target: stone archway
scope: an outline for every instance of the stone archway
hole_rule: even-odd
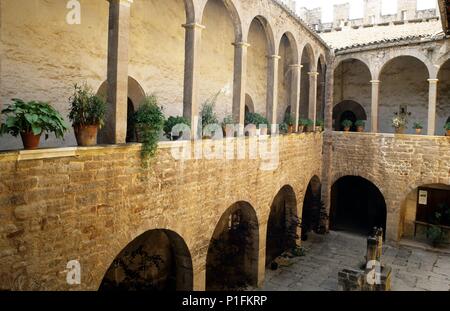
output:
[[[321,221],[320,216],[322,206],[321,195],[321,183],[319,177],[315,176],[310,180],[307,188],[304,199],[302,213],[301,221],[302,233],[302,239],[303,241],[307,240],[308,233],[311,231],[318,231],[321,224],[320,221]]]
[[[249,113],[253,113],[255,112],[254,103],[251,96],[248,94],[246,94],[245,99],[245,115],[247,115]]]
[[[369,235],[374,227],[381,227],[386,234],[386,227],[387,209],[385,200],[380,190],[372,183],[366,179],[358,176],[344,176],[336,181],[333,185],[331,191],[330,229],[338,231],[346,231],[364,235]]]
[[[367,120],[367,115],[363,107],[358,103],[352,100],[344,100],[336,105],[333,109],[333,129],[337,131],[344,130],[341,124],[344,119],[350,119],[353,123],[358,120]],[[352,129],[354,132],[357,128],[353,125]]]
[[[257,286],[259,233],[258,222],[255,210],[248,202],[237,202],[230,207],[222,216],[217,224],[208,249],[206,268],[206,290],[237,290],[242,289],[250,285]]]
[[[105,274],[99,289],[101,291],[125,291],[129,290],[133,291],[137,290],[142,291],[192,290],[193,286],[193,273],[191,256],[188,248],[182,237],[173,231],[161,229],[154,229],[146,232],[136,238],[125,247],[115,259]]]
[[[297,213],[297,202],[294,190],[291,186],[284,186],[275,197],[272,203],[267,226],[266,249],[266,266],[270,264],[270,263],[284,252],[294,248],[298,239],[298,234],[300,222]]]

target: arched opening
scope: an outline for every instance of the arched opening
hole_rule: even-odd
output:
[[[314,62],[315,64],[314,57],[312,48],[308,43],[304,48],[302,52],[301,65],[303,66],[301,70],[301,81],[300,104],[300,117],[305,119],[309,117],[310,113],[309,114],[310,94],[310,79],[309,74],[314,68]]]
[[[99,288],[100,291],[168,291],[175,290],[184,291],[193,289],[193,273],[191,257],[188,247],[182,238],[176,233],[168,230],[158,229],[154,229],[146,232],[135,239],[124,248],[114,260],[105,275]]]
[[[143,89],[139,83],[133,77],[128,77],[128,86],[127,109],[127,129],[126,142],[136,142],[136,137],[135,128],[133,118],[134,111],[136,111],[144,99],[145,97],[145,93]],[[99,132],[98,137],[98,142],[101,144],[105,144],[110,143],[113,139],[113,135],[114,131],[113,127],[112,116],[113,107],[108,104],[105,125]],[[99,88],[96,94],[106,99],[108,94],[108,85],[107,81],[104,81]]]
[[[216,227],[208,249],[206,268],[206,290],[232,290],[243,289],[249,285],[255,286],[257,281],[259,233],[256,213],[251,205],[245,202],[237,202],[228,209],[222,216]]]
[[[404,239],[415,240],[423,242],[428,242],[432,236],[430,236],[430,229],[432,225],[439,226],[443,226],[437,228],[447,233],[450,231],[450,185],[438,184],[431,184],[429,185],[423,185],[412,190],[406,197],[401,206],[401,235]],[[450,242],[447,238],[446,243]]]
[[[206,27],[202,32],[201,55],[199,58],[199,75],[202,83],[199,83],[199,95],[200,109],[202,104],[213,99],[215,100],[214,110],[221,122],[225,116],[232,115],[233,91],[234,63],[234,47],[232,43],[240,41],[236,37],[233,13],[227,7],[224,3],[229,1],[215,0],[208,0],[203,11],[202,24]]]
[[[294,248],[298,239],[298,234],[300,222],[297,215],[297,203],[294,190],[289,186],[284,186],[278,193],[273,200],[270,211],[267,228],[266,251],[266,266],[283,253]]]
[[[321,56],[318,61],[317,68],[317,72],[319,73],[317,83],[317,97],[316,116],[317,120],[324,120],[325,102],[325,94],[326,65],[324,60]]]
[[[246,89],[254,100],[254,108],[252,112],[256,112],[262,115],[266,115],[266,106],[268,90],[267,86],[268,78],[268,60],[267,55],[273,55],[273,37],[271,29],[265,18],[259,16],[254,18],[249,28],[248,41],[249,45],[247,57],[247,72]]]
[[[187,17],[192,18],[192,8],[191,0],[134,0],[130,14],[129,47],[129,64],[128,69],[130,76],[136,77],[148,93],[153,93],[157,96],[159,105],[164,108],[164,113],[168,116],[176,116],[183,115],[183,97],[185,46],[185,30],[182,25],[193,21],[187,22]],[[136,109],[140,102],[133,99]]]
[[[351,131],[356,131],[355,121],[360,120],[367,120],[367,116],[363,106],[356,102],[351,100],[345,100],[334,106],[333,111],[333,129],[337,131],[341,131],[345,128],[342,125],[342,121],[346,120],[350,120],[353,122],[353,126],[351,127]]]
[[[249,113],[253,113],[255,112],[254,103],[251,96],[247,94],[246,93],[245,102],[245,115],[247,115]]]
[[[401,56],[393,59],[383,66],[380,76],[381,84],[379,114],[379,131],[385,133],[394,133],[395,131],[392,125],[392,120],[396,114],[405,116],[408,121],[407,128],[404,133],[414,134],[413,123],[416,122],[422,123],[424,132],[427,132],[428,114],[428,108],[429,84],[427,80],[429,76],[428,70],[425,64],[417,58],[410,56]]]
[[[289,106],[291,107],[295,107],[295,103],[291,103],[292,81],[293,81],[292,76],[293,72],[290,66],[296,63],[297,61],[296,43],[293,37],[290,33],[287,33],[282,36],[280,43],[279,49],[279,53],[280,59],[279,58],[278,77],[278,110],[277,115],[279,123],[283,122],[285,115],[286,108]],[[290,114],[295,115],[291,110]]]
[[[347,59],[338,64],[334,72],[334,90],[333,125],[333,129],[337,131],[343,130],[341,123],[344,119],[349,119],[353,122],[360,120],[366,120],[369,124],[371,116],[366,113],[371,111],[371,74],[368,66],[360,60],[354,59]],[[354,131],[356,127],[351,128]],[[343,116],[344,112],[347,115]]]
[[[320,179],[316,176],[314,176],[309,183],[306,191],[303,206],[301,221],[302,234],[301,235],[303,241],[307,240],[308,234],[309,232],[314,231],[319,233],[321,224],[322,201],[321,198],[321,186]]]
[[[374,227],[383,228],[384,232],[386,231],[386,219],[387,215],[386,204],[383,196],[379,189],[371,182],[361,177],[355,176],[345,176],[336,181],[332,186],[331,197],[330,228],[337,231],[346,231],[364,235],[369,235]]]
[[[438,98],[436,109],[436,127],[435,131],[436,135],[441,135],[443,132],[445,135],[444,127],[446,123],[450,122],[450,60],[447,60],[444,64],[440,69],[438,75],[439,82],[438,87]]]

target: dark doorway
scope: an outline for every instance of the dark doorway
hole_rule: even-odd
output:
[[[167,230],[151,230],[138,237],[126,246],[113,262],[106,273],[100,286],[99,291],[162,291],[185,290],[192,290],[193,286],[193,274],[191,257],[187,246],[182,238],[174,232]]]
[[[319,232],[321,223],[320,224],[321,219],[320,218],[322,205],[321,196],[321,188],[320,179],[316,176],[314,176],[308,185],[304,200],[303,207],[301,222],[302,234],[302,239],[303,241],[307,240],[308,233],[312,231]]]
[[[297,231],[299,223],[296,210],[297,206],[294,190],[289,186],[284,186],[278,193],[274,199],[272,204],[267,227],[266,252],[266,266],[270,265],[272,261],[286,251],[293,249],[296,245],[297,235]]]
[[[346,231],[366,235],[371,234],[373,227],[382,227],[385,233],[386,227],[386,204],[383,196],[377,187],[366,179],[355,176],[348,176],[340,178],[332,187],[331,196],[331,210],[330,229],[338,231]]]
[[[129,98],[128,97],[127,104],[127,129],[126,142],[128,143],[135,142],[137,141],[136,132],[134,121],[134,114],[135,110],[134,109],[134,105],[131,99]]]
[[[348,120],[352,121],[353,124],[350,130],[352,131],[356,131],[356,128],[355,123],[357,120],[356,115],[351,111],[344,111],[341,116],[340,120],[339,121],[340,131],[344,130],[344,126],[343,128],[342,123],[344,120]]]

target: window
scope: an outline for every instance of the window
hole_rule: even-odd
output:
[[[402,21],[406,21],[407,19],[407,11],[405,10],[404,9],[401,13],[401,19]]]
[[[373,25],[376,24],[376,20],[375,15],[373,15],[369,17],[369,23]]]

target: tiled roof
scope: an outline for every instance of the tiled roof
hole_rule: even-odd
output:
[[[320,33],[325,42],[337,51],[379,44],[406,41],[429,40],[437,39],[443,37],[442,25],[439,20],[430,20],[432,21],[420,22],[409,22],[407,23],[394,25],[394,24],[363,27],[356,29],[350,27],[337,31]]]

